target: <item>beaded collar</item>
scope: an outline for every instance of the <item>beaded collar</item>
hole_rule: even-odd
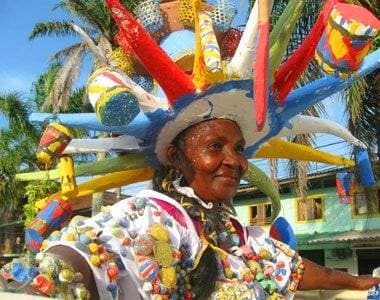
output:
[[[179,178],[173,182],[173,186],[177,192],[185,196],[180,202],[194,222],[200,230],[199,234],[205,238],[209,242],[213,245],[219,247],[224,250],[231,253],[235,251],[241,244],[241,240],[230,218],[237,216],[232,204],[232,200],[227,203],[206,203],[197,196],[192,188],[188,186],[180,186],[181,178]]]

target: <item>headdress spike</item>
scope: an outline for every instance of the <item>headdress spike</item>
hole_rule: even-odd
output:
[[[146,31],[134,18],[128,10],[121,4],[119,0],[105,0],[106,3],[115,21],[137,57],[147,70],[152,77],[157,80],[157,81],[164,91],[170,104],[172,104],[180,97],[195,91],[195,87],[191,80],[191,78],[174,63],[167,54],[163,51]]]

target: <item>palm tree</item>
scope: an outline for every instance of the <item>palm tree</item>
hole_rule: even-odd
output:
[[[46,71],[40,75],[36,81],[32,83],[30,102],[34,103],[38,111],[44,110],[47,112],[53,112],[53,106],[45,103],[46,99],[54,88],[54,84],[57,79],[58,74],[62,66],[61,63],[56,62],[49,65]],[[68,112],[72,113],[81,112],[93,112],[93,109],[89,103],[84,104],[85,92],[85,87],[81,87],[73,90],[69,96],[67,105],[65,109],[61,108],[61,112]]]
[[[19,94],[15,93],[0,95],[0,115],[6,118],[9,124],[7,129],[0,130],[0,170],[2,181],[0,192],[0,210],[4,211],[6,210],[10,211],[16,208],[24,196],[24,184],[15,180],[15,174],[23,170],[31,170],[36,169],[35,149],[38,142],[38,129],[33,126],[28,120],[28,114],[30,109],[27,103],[23,102]]]
[[[71,20],[63,20],[38,23],[35,25],[29,37],[32,40],[38,37],[55,36],[79,36],[78,31],[73,27],[78,26],[84,30],[104,53],[109,53],[115,45],[113,39],[113,35],[117,32],[117,28],[105,5],[103,0],[62,0],[52,9],[61,9],[65,11],[76,20],[76,24]],[[67,110],[72,92],[73,86],[81,68],[84,57],[90,52],[88,44],[81,41],[70,45],[51,56],[49,60],[58,66],[50,89],[46,99],[41,107],[44,110],[48,110],[53,107],[53,111],[56,112],[63,110]],[[132,11],[138,0],[121,1]],[[96,66],[98,62],[95,57],[92,64]]]

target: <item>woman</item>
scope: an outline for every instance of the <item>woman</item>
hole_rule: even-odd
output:
[[[32,284],[27,286],[42,294],[59,298],[102,299],[291,299],[298,286],[302,289],[366,289],[380,282],[380,279],[353,276],[321,267],[299,257],[296,252],[283,243],[271,239],[258,227],[243,227],[236,217],[232,203],[241,178],[247,168],[247,160],[243,155],[246,145],[250,156],[263,143],[278,134],[298,112],[309,106],[311,102],[303,103],[301,108],[293,109],[292,105],[278,106],[278,90],[272,90],[268,102],[268,113],[259,114],[263,128],[259,128],[251,113],[265,107],[257,106],[253,95],[264,90],[252,90],[253,81],[244,79],[224,81],[228,74],[215,74],[206,69],[201,48],[199,29],[195,28],[197,39],[193,74],[190,78],[171,60],[118,0],[106,0],[107,7],[119,27],[122,36],[151,76],[157,81],[167,96],[167,103],[147,93],[118,69],[110,68],[100,71],[89,80],[89,98],[97,112],[100,121],[112,117],[121,123],[108,125],[120,125],[139,140],[141,148],[153,163],[163,165],[154,178],[154,191],[142,191],[136,196],[119,202],[111,207],[104,208],[101,213],[90,219],[74,218],[66,228],[54,232],[43,244],[42,253],[37,255],[38,270],[26,261],[15,262],[3,269],[2,274],[6,279]],[[300,94],[304,97],[312,90],[316,99],[324,99],[332,89],[319,87]],[[136,133],[128,122],[140,124]],[[266,74],[264,69],[255,70],[255,74]],[[146,116],[143,122],[137,116]]]
[[[322,267],[301,258],[287,246],[270,238],[258,227],[245,227],[240,224],[234,212],[232,200],[236,193],[241,177],[247,168],[247,161],[243,154],[245,141],[239,126],[233,121],[226,119],[212,119],[192,126],[181,132],[166,148],[166,155],[171,167],[157,172],[154,181],[154,191],[142,191],[135,197],[124,200],[104,210],[94,218],[85,220],[74,218],[69,227],[54,233],[46,245],[45,255],[37,255],[41,274],[34,277],[32,285],[39,294],[60,296],[70,293],[81,299],[106,299],[110,298],[131,299],[291,299],[298,286],[300,290],[317,289],[367,289],[380,282],[380,279],[351,275]]]

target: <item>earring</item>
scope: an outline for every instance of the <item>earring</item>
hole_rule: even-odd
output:
[[[181,182],[181,181],[183,177],[183,175],[181,171],[179,170],[173,169],[173,175],[172,179],[173,183],[175,182],[179,187]]]

